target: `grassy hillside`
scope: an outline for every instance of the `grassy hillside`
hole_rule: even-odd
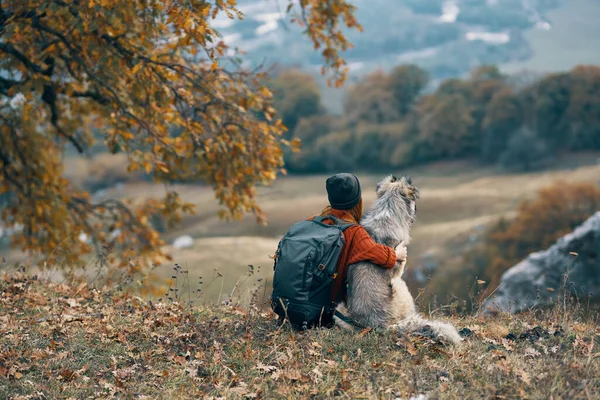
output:
[[[215,302],[220,292],[222,299],[233,290],[237,281],[246,275],[249,264],[255,266],[254,275],[235,289],[246,293],[258,279],[272,279],[272,255],[280,238],[293,223],[319,212],[327,202],[324,184],[326,175],[280,177],[272,187],[264,187],[259,190],[259,200],[269,219],[267,226],[257,225],[255,219],[249,216],[241,222],[223,222],[216,217],[218,205],[210,188],[193,185],[175,186],[185,200],[197,204],[196,215],[187,217],[181,225],[164,236],[169,245],[180,235],[190,235],[194,240],[192,248],[178,249],[170,248],[176,262],[188,271],[191,282],[203,281],[207,299]],[[412,230],[413,240],[409,247],[409,269],[418,265],[425,254],[443,256],[453,249],[447,245],[452,238],[455,242],[468,237],[474,230],[502,216],[510,216],[521,200],[533,197],[539,189],[559,179],[600,183],[600,165],[594,164],[597,154],[578,154],[574,157],[562,160],[556,164],[562,167],[555,170],[528,174],[502,174],[464,162],[441,163],[394,173],[409,173],[421,191],[421,198],[418,204],[418,218]],[[132,199],[160,195],[165,191],[162,186],[141,182],[131,182],[97,193],[101,196]],[[365,174],[357,173],[362,183],[366,207],[370,206],[375,197],[374,190],[376,183],[384,174]],[[27,258],[15,253],[0,250],[0,254],[10,262],[28,262]],[[172,275],[172,265],[165,265],[155,271],[164,279]],[[77,162],[76,171],[87,171]],[[74,176],[75,181],[82,178]]]
[[[179,187],[185,199],[198,204],[198,214],[186,219],[182,227],[166,235],[169,242],[181,234],[191,235],[195,239],[193,248],[173,250],[174,260],[189,270],[192,281],[201,276],[205,281],[215,275],[214,268],[223,274],[224,285],[221,291],[221,282],[216,282],[208,289],[211,297],[220,293],[229,293],[238,279],[245,273],[248,264],[262,267],[255,277],[269,279],[272,275],[272,262],[269,258],[273,253],[280,238],[293,223],[319,212],[327,202],[324,186],[326,176],[283,177],[272,186],[260,189],[260,203],[269,216],[268,226],[257,225],[253,218],[248,217],[241,223],[220,221],[215,215],[217,206],[208,188],[192,187]],[[465,163],[445,163],[408,171],[421,191],[421,199],[418,204],[418,219],[413,228],[412,235],[413,239],[409,247],[409,268],[418,264],[425,253],[441,255],[450,250],[446,247],[449,240],[468,236],[477,228],[502,216],[510,216],[521,200],[533,197],[539,189],[548,185],[559,179],[600,183],[600,165],[589,166],[521,175],[497,174],[489,170],[475,168]],[[370,206],[375,197],[374,190],[376,183],[383,175],[357,174],[361,180],[366,207]],[[153,185],[127,185],[121,194],[141,196],[157,190]],[[170,275],[170,268],[164,268],[161,273],[166,277]]]
[[[0,277],[0,399],[51,399],[116,398],[140,399],[209,398],[390,398],[410,399],[552,398],[587,399],[600,397],[599,358],[600,330],[594,321],[579,318],[576,308],[558,309],[543,315],[447,318],[461,330],[466,340],[457,347],[448,346],[426,335],[399,335],[395,332],[318,330],[302,333],[292,332],[285,326],[278,330],[270,313],[258,305],[248,309],[237,307],[190,308],[171,302],[152,303],[119,292],[92,288],[86,285],[52,284],[18,275]]]

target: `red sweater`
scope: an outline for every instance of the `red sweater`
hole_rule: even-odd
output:
[[[395,266],[396,260],[396,255],[394,249],[382,244],[376,243],[362,226],[355,225],[348,228],[344,231],[345,244],[339,259],[337,269],[337,276],[334,282],[332,293],[332,300],[342,299],[346,301],[346,283],[348,266],[361,261],[369,261],[383,268],[391,269]],[[356,222],[348,212],[341,210],[332,210],[332,215],[337,218],[350,222]],[[323,222],[327,224],[335,223],[330,219]]]

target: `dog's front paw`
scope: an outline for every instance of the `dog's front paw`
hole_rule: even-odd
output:
[[[407,259],[404,259],[398,263],[399,276],[402,276],[406,268]]]

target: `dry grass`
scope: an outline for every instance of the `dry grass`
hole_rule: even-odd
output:
[[[503,216],[510,216],[522,200],[534,197],[539,189],[559,179],[566,179],[574,181],[596,182],[600,180],[600,166],[589,166],[570,170],[518,175],[499,175],[489,176],[489,171],[466,172],[443,176],[433,176],[412,174],[421,190],[421,199],[418,206],[418,220],[413,229],[413,240],[408,251],[412,259],[417,261],[424,252],[444,252],[447,241]],[[287,177],[279,179],[272,187],[260,189],[260,203],[269,216],[269,224],[265,226],[257,225],[251,216],[240,222],[222,222],[215,217],[217,206],[208,188],[186,187],[181,190],[186,200],[197,202],[199,214],[186,220],[183,227],[168,234],[167,239],[171,240],[181,234],[188,234],[196,238],[196,245],[184,253],[174,252],[175,260],[181,263],[187,261],[189,269],[193,272],[197,267],[205,274],[213,269],[213,265],[200,265],[194,262],[194,253],[207,252],[212,242],[204,239],[214,237],[231,238],[228,245],[226,239],[221,239],[215,252],[225,251],[220,268],[232,269],[239,274],[244,270],[250,259],[258,265],[270,267],[271,263],[268,257],[274,250],[277,241],[292,224],[320,211],[327,201],[324,188],[325,176]],[[359,175],[363,186],[366,206],[370,206],[375,197],[372,189],[381,176]],[[272,241],[272,250],[267,251],[264,237]],[[145,193],[138,186],[130,188],[137,193]],[[236,239],[239,235],[245,237],[242,242]],[[258,236],[255,243],[249,238]],[[244,245],[250,248],[241,252]]]
[[[558,309],[537,315],[449,318],[464,333],[465,342],[454,348],[425,335],[399,336],[396,332],[317,330],[300,333],[277,327],[272,315],[259,304],[248,309],[234,306],[191,308],[169,301],[151,303],[116,291],[93,289],[86,285],[52,284],[13,274],[0,280],[0,399],[109,398],[169,399],[178,398],[360,398],[407,399],[421,395],[428,399],[547,399],[590,399],[600,397],[600,330],[595,322],[578,318],[577,309]]]
[[[187,217],[181,226],[167,233],[164,238],[170,243],[181,234],[194,237],[194,247],[187,249],[173,249],[174,260],[185,267],[194,279],[212,277],[216,268],[223,276],[223,292],[227,293],[233,286],[238,277],[245,273],[248,264],[263,267],[257,274],[266,279],[272,276],[272,260],[268,257],[273,254],[278,240],[292,224],[318,212],[327,202],[324,185],[325,175],[299,177],[281,177],[272,186],[259,189],[259,201],[269,218],[268,226],[258,225],[250,215],[241,222],[223,222],[216,217],[218,205],[210,188],[197,185],[176,185],[172,188],[177,190],[185,200],[197,204],[196,215]],[[409,267],[414,266],[425,252],[442,255],[447,253],[449,240],[468,235],[475,228],[486,224],[502,216],[510,216],[522,200],[534,197],[539,189],[559,179],[600,183],[600,165],[581,166],[580,155],[577,160],[561,160],[562,165],[572,165],[566,169],[527,174],[507,175],[496,173],[488,169],[475,168],[469,162],[445,162],[400,172],[410,174],[422,192],[418,207],[418,219],[412,231],[413,240],[409,248]],[[145,182],[132,182],[106,190],[104,196],[120,198],[140,198],[164,195],[164,187]],[[362,184],[367,208],[375,198],[374,188],[381,175],[358,174]],[[1,255],[11,262],[27,262],[27,258],[16,252],[3,251]],[[163,266],[158,272],[164,279],[170,276],[170,266]],[[220,291],[220,283],[209,290],[213,301]],[[584,160],[588,163],[598,155],[590,155]]]
[[[93,191],[112,186],[118,183],[134,182],[141,179],[141,173],[135,173],[131,174],[127,172],[128,161],[127,154],[119,154],[101,153],[89,158],[79,157],[70,157],[65,160],[65,175],[75,187]]]

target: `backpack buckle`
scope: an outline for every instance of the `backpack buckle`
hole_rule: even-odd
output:
[[[320,271],[324,271],[326,268],[327,267],[323,264],[319,264],[318,267],[318,268]]]

